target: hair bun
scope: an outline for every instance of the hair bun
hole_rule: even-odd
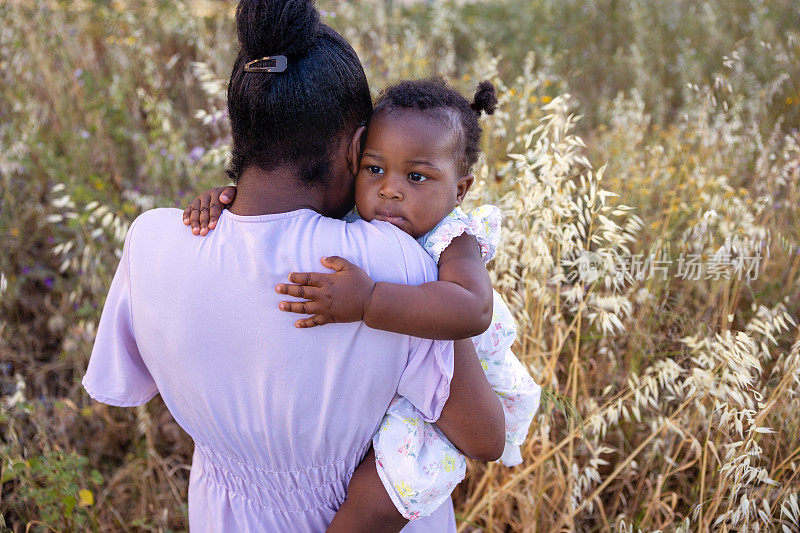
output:
[[[496,108],[498,101],[494,85],[488,81],[482,81],[479,84],[475,94],[473,103],[469,105],[476,113],[479,117],[482,111],[489,115],[493,114]]]
[[[237,6],[236,17],[237,32],[242,51],[252,59],[256,59],[271,55],[284,55],[288,57],[300,57],[305,55],[316,41],[320,26],[319,14],[312,0],[241,0]]]

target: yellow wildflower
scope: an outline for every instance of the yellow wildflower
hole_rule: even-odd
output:
[[[79,491],[80,507],[84,507],[93,505],[94,501],[93,493],[86,489],[82,489]]]

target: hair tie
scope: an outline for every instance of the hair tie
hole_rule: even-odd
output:
[[[249,62],[245,64],[244,69],[245,72],[265,72],[272,73],[285,71],[287,67],[287,57],[282,55],[277,55],[273,56],[266,56]]]

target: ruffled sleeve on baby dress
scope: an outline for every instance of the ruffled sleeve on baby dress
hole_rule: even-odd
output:
[[[135,406],[143,404],[150,400],[159,391],[140,354],[134,333],[131,299],[131,283],[130,260],[131,237],[136,223],[135,220],[127,235],[119,265],[113,279],[101,316],[88,368],[81,383],[92,398],[106,404],[123,407]]]
[[[420,244],[434,259],[438,263],[442,252],[449,246],[453,239],[465,233],[475,236],[480,246],[481,256],[484,263],[488,263],[495,256],[501,235],[501,213],[497,206],[486,204],[466,213],[458,205],[428,233],[419,239]]]

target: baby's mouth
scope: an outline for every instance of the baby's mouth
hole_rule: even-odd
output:
[[[376,212],[375,217],[376,219],[388,222],[394,225],[402,224],[406,220],[404,217],[390,213],[382,212]]]

